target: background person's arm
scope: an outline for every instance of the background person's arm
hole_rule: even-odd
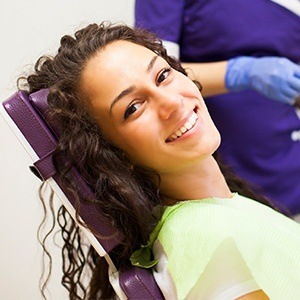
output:
[[[198,80],[201,84],[203,88],[202,91],[202,95],[205,97],[228,92],[225,86],[225,77],[227,65],[227,61],[219,61],[221,62],[201,63],[182,63],[183,67],[185,68],[187,72],[189,77],[193,80]]]
[[[247,90],[253,90],[271,99],[290,105],[298,105],[300,93],[300,65],[299,65],[284,57],[255,57],[241,56],[225,61],[210,63],[188,63],[184,64],[190,77],[199,80],[203,86],[203,96],[209,96],[222,93],[227,91],[236,92]]]

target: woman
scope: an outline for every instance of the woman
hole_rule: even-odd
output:
[[[183,298],[214,299],[218,296],[243,299],[281,299],[287,295],[289,300],[299,293],[300,229],[298,224],[271,209],[267,200],[254,194],[247,185],[238,179],[213,156],[220,143],[220,135],[210,117],[200,93],[199,86],[189,79],[179,62],[167,56],[162,44],[152,34],[128,27],[102,24],[98,26],[94,24],[76,32],[75,37],[64,36],[57,54],[53,57],[42,57],[36,64],[35,73],[27,78],[28,91],[33,92],[48,87],[49,116],[57,119],[63,129],[54,163],[65,185],[77,192],[65,175],[67,167],[58,154],[66,150],[72,160],[96,193],[96,202],[126,237],[121,249],[115,253],[115,258],[123,265],[129,261],[142,267],[153,265],[156,279],[167,299]],[[80,240],[75,241],[69,229],[64,218],[63,227],[67,251],[71,255],[64,255],[65,272],[63,284],[69,289],[71,299],[78,299],[77,291],[81,288],[89,299],[111,298],[113,293],[107,281],[107,271],[104,263],[91,248],[86,259],[77,259],[74,255],[80,245]],[[88,288],[84,288],[80,279],[82,268],[87,265],[91,266],[92,278]],[[155,257],[146,255],[149,247]],[[256,202],[242,196],[254,198]]]

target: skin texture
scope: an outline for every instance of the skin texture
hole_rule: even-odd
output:
[[[227,65],[227,61],[219,61],[221,62],[203,63],[184,63],[182,64],[188,73],[189,77],[196,80],[200,81],[203,85],[203,89],[202,93],[204,97],[210,96],[218,94],[223,94],[229,91],[226,89],[224,80],[226,72]]]
[[[266,300],[270,299],[262,290],[258,290],[238,298],[235,300]]]
[[[89,62],[82,75],[82,89],[87,93],[91,103],[94,117],[108,140],[125,151],[131,159],[133,164],[154,170],[161,175],[161,191],[168,199],[197,199],[211,195],[223,197],[227,197],[231,195],[223,177],[216,162],[212,157],[212,153],[216,150],[220,143],[220,136],[209,115],[200,92],[194,83],[184,75],[174,70],[170,70],[167,62],[148,49],[126,41],[118,41],[110,44]],[[174,141],[167,142],[171,135],[186,123],[189,118],[195,111],[198,118],[192,129]],[[131,113],[126,119],[123,118],[129,108]],[[135,60],[130,59],[135,52]],[[182,189],[182,184],[186,185],[187,189]]]

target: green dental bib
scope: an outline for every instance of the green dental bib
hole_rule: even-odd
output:
[[[196,284],[216,250],[225,240],[230,240],[234,243],[258,285],[272,300],[293,299],[300,299],[300,224],[280,214],[268,207],[250,199],[234,194],[234,198],[228,199],[213,198],[198,200],[183,201],[173,206],[166,207],[162,218],[151,235],[148,245],[135,252],[132,257],[132,263],[141,267],[151,267],[156,264],[155,255],[152,259],[151,251],[154,242],[158,240],[161,244],[168,260],[167,268],[173,280],[179,299],[185,299]]]

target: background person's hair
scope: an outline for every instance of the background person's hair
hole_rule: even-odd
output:
[[[81,88],[81,74],[88,62],[104,47],[110,43],[120,40],[125,40],[144,46],[163,58],[176,70],[186,75],[185,71],[177,60],[168,56],[160,40],[153,34],[140,29],[133,29],[124,25],[113,25],[105,22],[99,25],[93,24],[76,32],[74,36],[67,35],[62,37],[60,47],[55,57],[43,56],[36,62],[34,74],[23,79],[22,88],[27,90],[31,93],[44,88],[49,88],[48,102],[49,106],[48,117],[56,120],[62,130],[54,160],[55,165],[61,180],[77,198],[76,206],[80,212],[80,201],[76,187],[68,176],[69,167],[74,164],[84,177],[95,193],[95,199],[83,199],[96,203],[116,227],[126,237],[121,245],[113,253],[115,260],[122,265],[129,263],[129,258],[133,251],[142,245],[146,244],[151,232],[161,216],[160,208],[162,204],[158,188],[154,183],[153,176],[159,175],[132,165],[125,153],[111,144],[103,138],[101,131],[89,112],[89,102],[84,92]],[[98,255],[90,245],[87,251],[83,250],[80,234],[78,227],[62,206],[58,212],[58,222],[62,230],[64,245],[62,250],[63,260],[63,278],[62,283],[68,290],[70,294],[70,299],[111,299],[114,293],[108,281],[107,264],[105,260]],[[255,199],[265,204],[269,205],[265,198],[257,195],[241,180],[236,177],[215,155],[220,164],[228,184],[231,190]],[[88,286],[84,286],[82,279],[85,267],[90,268],[91,276]],[[67,153],[71,163],[67,164],[59,157],[62,152]],[[200,84],[195,82],[200,89]]]

